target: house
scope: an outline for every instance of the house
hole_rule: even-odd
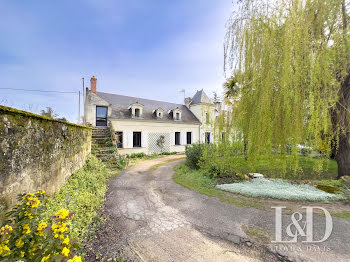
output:
[[[213,103],[203,90],[197,91],[195,95],[191,98],[185,98],[184,104],[179,104],[114,94],[97,91],[97,78],[91,77],[91,90],[87,89],[84,107],[84,122],[93,126],[109,126],[116,137],[116,144],[121,154],[139,153],[143,152],[147,154],[166,152],[181,152],[185,151],[185,146],[193,143],[202,142],[212,143],[214,139],[214,131],[213,124],[220,110],[220,102]]]

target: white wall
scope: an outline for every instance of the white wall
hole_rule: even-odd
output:
[[[110,104],[89,90],[87,90],[87,94],[85,99],[84,110],[84,122],[87,124],[91,124],[92,126],[96,126],[96,105],[99,106],[107,106],[108,108],[108,116],[110,116],[112,111]]]
[[[215,141],[214,140],[214,127],[215,119],[217,115],[215,108],[215,105],[208,104],[204,104],[200,104],[190,105],[190,109],[199,120],[201,121],[202,125],[201,124],[200,140],[203,144],[205,141],[205,133],[210,131],[211,135],[211,142]],[[209,123],[206,122],[206,113],[209,113]]]
[[[147,138],[149,133],[170,133],[170,152],[184,152],[187,141],[186,140],[186,133],[191,131],[192,135],[192,143],[198,142],[199,136],[199,124],[172,122],[162,122],[157,120],[155,121],[139,120],[133,119],[129,120],[115,119],[110,119],[114,132],[123,132],[123,148],[118,150],[122,154],[126,154],[143,152],[149,155],[148,140]],[[141,138],[142,148],[133,148],[133,132],[141,132]],[[175,145],[175,132],[180,132],[180,141],[181,145]]]

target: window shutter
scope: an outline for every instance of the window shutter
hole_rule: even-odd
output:
[[[142,133],[141,131],[141,146],[143,147],[147,147],[148,144],[147,139],[147,131],[143,131]]]
[[[181,141],[180,139],[181,145],[186,145],[187,143],[187,132],[182,131],[181,134]]]
[[[213,132],[210,132],[210,143],[214,143],[214,137]]]
[[[172,147],[174,144],[175,146],[175,132],[171,132],[170,135],[171,136],[170,139]]]
[[[131,131],[125,131],[124,142],[125,148],[133,148],[133,132]]]
[[[195,143],[199,142],[197,140],[197,130],[196,132],[192,132],[192,144]]]

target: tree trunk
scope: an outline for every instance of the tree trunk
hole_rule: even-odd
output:
[[[347,75],[344,79],[341,85],[339,92],[339,99],[337,104],[333,110],[332,109],[331,117],[334,133],[339,137],[335,137],[334,141],[336,141],[335,148],[331,150],[335,153],[335,158],[337,162],[338,166],[338,179],[342,176],[350,176],[350,146],[349,142],[350,134],[349,118],[350,100],[350,66],[348,66]]]
[[[338,150],[337,150],[335,158],[337,162],[338,168],[338,174],[337,179],[338,179],[343,176],[347,176],[350,175],[350,149],[349,138],[349,134],[342,134],[339,136],[338,145]]]

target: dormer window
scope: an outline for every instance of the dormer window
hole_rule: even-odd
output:
[[[157,119],[162,119],[163,118],[164,110],[161,108],[159,108],[153,111]]]
[[[134,103],[129,106],[129,110],[131,111],[131,116],[134,118],[140,118],[142,117],[143,109],[143,105],[137,102],[135,103]]]
[[[172,110],[172,115],[174,120],[176,121],[180,121],[181,119],[182,112],[179,108],[175,108],[177,109]]]

